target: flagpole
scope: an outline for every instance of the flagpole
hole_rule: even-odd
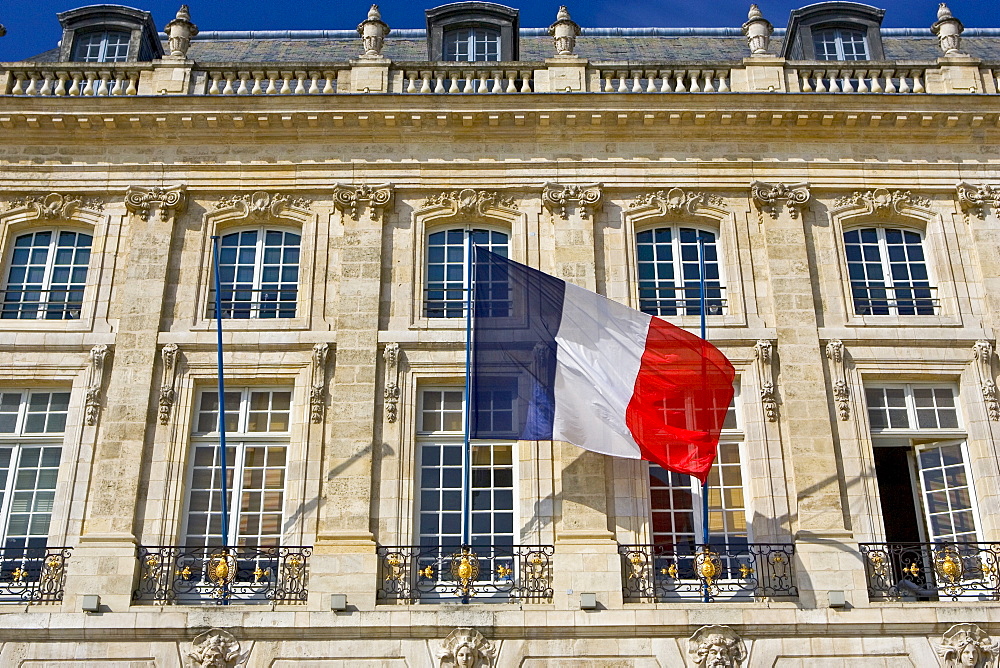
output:
[[[462,519],[462,547],[471,545],[471,389],[471,354],[472,332],[473,285],[474,277],[473,268],[474,258],[471,232],[467,232],[466,237],[467,253],[466,264],[467,274],[466,281],[467,285],[465,309],[466,313],[466,353],[465,376],[465,395],[464,399],[465,413],[463,458]]]
[[[705,257],[705,245],[703,233],[699,232],[698,237],[699,258],[700,294],[700,337],[707,342],[707,316],[706,283],[705,272],[706,268]],[[709,500],[708,496],[709,488],[707,476],[705,481],[702,485],[702,512],[703,516],[702,537],[704,549],[708,549],[710,533],[709,526]],[[705,602],[709,601],[709,592],[706,584],[704,595]],[[703,370],[702,377],[704,383],[705,374]],[[705,360],[702,356],[702,365],[704,366]]]
[[[218,402],[218,419],[221,478],[221,531],[223,552],[227,547],[229,532],[229,516],[227,482],[227,459],[226,436],[224,368],[223,361],[223,336],[221,298],[221,287],[219,253],[220,236],[212,236],[215,291],[215,309],[217,329],[217,350]]]

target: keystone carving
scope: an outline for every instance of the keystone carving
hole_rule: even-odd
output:
[[[993,345],[989,340],[981,339],[976,342],[973,347],[973,358],[982,394],[990,420],[995,421],[1000,421],[1000,404],[996,384],[993,379],[992,365]]]
[[[680,188],[673,188],[667,191],[662,190],[638,195],[629,205],[629,209],[639,209],[648,207],[655,208],[662,215],[668,215],[695,214],[698,208],[710,204],[720,206],[724,203],[722,198],[699,192],[686,191]]]
[[[169,56],[177,58],[185,58],[189,49],[191,38],[197,35],[199,31],[196,25],[192,23],[188,5],[181,5],[174,19],[167,24],[164,30],[168,36]]]
[[[249,655],[250,651],[242,652],[240,644],[232,634],[220,629],[211,629],[192,640],[191,649],[186,652],[189,664],[193,668],[237,668],[244,666]]]
[[[744,642],[734,630],[726,626],[712,625],[699,628],[688,640],[691,665],[700,668],[740,668],[747,657],[748,653]]]
[[[786,206],[791,217],[798,218],[800,214],[805,208],[811,196],[809,183],[782,184],[784,183],[773,184],[755,181],[751,185],[751,197],[757,205],[759,210],[768,213],[772,219],[777,219],[780,213],[782,205]]]
[[[128,189],[125,200],[126,208],[132,213],[139,216],[143,220],[148,220],[151,213],[158,210],[161,218],[165,219],[183,210],[186,204],[185,185],[175,185],[164,188],[155,187],[151,188],[133,186]]]
[[[336,207],[347,214],[357,222],[362,205],[368,205],[372,221],[380,222],[392,199],[393,192],[391,184],[382,184],[374,187],[365,185],[351,186],[336,184],[334,191],[334,202]]]
[[[463,214],[473,214],[486,217],[489,209],[504,209],[510,211],[516,210],[516,204],[513,197],[494,191],[463,189],[443,192],[428,198],[424,203],[424,207],[437,206],[450,207],[454,215]]]
[[[777,418],[777,398],[773,375],[773,351],[774,343],[769,340],[759,340],[755,345],[755,353],[759,363],[760,381],[761,381],[760,398],[766,419],[770,422],[775,422]]]
[[[390,423],[396,422],[398,416],[397,405],[400,395],[400,388],[398,382],[398,371],[399,345],[395,341],[386,345],[383,352],[383,356],[385,363],[385,386],[384,393],[386,421]]]
[[[573,56],[576,43],[576,39],[581,33],[580,26],[571,19],[570,14],[566,6],[560,6],[558,11],[556,20],[548,29],[548,33],[553,39],[555,50],[557,56]]]
[[[289,209],[297,209],[303,212],[310,208],[311,202],[304,198],[293,198],[286,194],[255,191],[257,192],[228,196],[215,203],[215,210],[235,210],[240,218],[262,220],[271,217],[280,217]]]
[[[602,197],[602,184],[598,183],[574,185],[564,185],[552,183],[546,183],[543,189],[542,198],[544,205],[552,212],[559,215],[564,220],[568,219],[569,207],[575,205],[583,218],[590,216]]]
[[[839,340],[831,340],[826,347],[826,356],[831,361],[833,380],[833,391],[839,419],[845,421],[849,419],[850,413],[850,392],[846,377],[846,368],[844,344]]]
[[[310,418],[312,423],[322,423],[325,414],[326,366],[329,348],[328,343],[318,343],[313,346],[311,369],[310,410]]]
[[[967,623],[962,623],[953,626],[943,634],[941,643],[936,646],[937,653],[941,658],[945,668],[996,668],[1000,651],[1000,643],[993,641],[988,634],[975,624]]]
[[[163,368],[163,373],[159,395],[158,410],[158,418],[161,425],[168,424],[172,407],[175,403],[176,395],[175,385],[176,381],[176,360],[178,349],[177,344],[171,343],[163,346],[161,350],[161,357]]]
[[[974,185],[969,183],[961,182],[956,187],[960,206],[967,217],[970,213],[975,215],[981,220],[985,219],[990,207],[996,208],[1000,207],[1000,189],[987,184]]]
[[[913,195],[910,191],[888,190],[883,188],[870,191],[854,193],[836,200],[835,205],[839,207],[844,206],[856,206],[866,208],[869,214],[879,213],[883,214],[893,212],[899,214],[905,214],[903,209],[907,206],[925,208],[929,208],[931,204],[929,200]]]
[[[756,4],[751,4],[748,16],[748,20],[742,25],[742,32],[746,37],[748,45],[753,56],[764,55],[769,55],[769,45],[771,36],[773,32],[773,26],[763,15]]]
[[[442,646],[437,655],[441,668],[490,668],[494,665],[495,657],[495,651],[491,643],[485,639],[481,633],[471,628],[457,628],[443,641]]]
[[[46,195],[30,195],[13,200],[9,203],[8,208],[17,208],[24,207],[34,209],[37,217],[41,219],[70,219],[78,209],[89,209],[95,211],[103,211],[104,205],[100,199],[94,198],[85,199],[76,195],[66,195],[58,193],[51,193]]]
[[[101,406],[101,391],[106,357],[108,353],[108,345],[100,344],[92,348],[89,355],[88,377],[85,404],[85,422],[89,427],[97,424]]]
[[[357,32],[362,36],[364,53],[361,57],[369,59],[381,59],[385,38],[391,31],[388,25],[382,21],[378,5],[373,4],[368,12],[367,19],[357,26]]]

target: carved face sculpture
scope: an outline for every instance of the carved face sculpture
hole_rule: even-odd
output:
[[[467,644],[462,644],[455,650],[455,663],[458,668],[474,668],[476,661],[476,654],[472,647]]]
[[[228,668],[229,663],[228,658],[228,654],[223,639],[217,636],[213,636],[203,645],[200,659],[202,663],[203,668]]]
[[[978,647],[975,643],[970,642],[964,645],[961,649],[958,655],[958,665],[963,667],[976,668],[980,665],[981,653]]]
[[[733,654],[730,648],[723,638],[712,638],[703,644],[698,652],[699,662],[699,666],[703,668],[733,668],[735,665]]]

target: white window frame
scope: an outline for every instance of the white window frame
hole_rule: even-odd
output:
[[[874,439],[881,435],[909,436],[915,438],[925,438],[932,434],[936,436],[940,435],[941,440],[966,438],[966,432],[961,425],[965,424],[960,398],[961,397],[958,386],[951,382],[936,383],[916,382],[912,383],[886,382],[875,382],[864,383],[866,416],[869,420],[869,429]],[[958,427],[952,428],[922,428],[918,426],[915,402],[913,395],[913,389],[946,389],[951,389]],[[870,409],[868,402],[867,393],[869,389],[902,389],[904,393],[905,408],[907,413],[908,426],[904,428],[897,428],[889,427],[876,429],[871,427],[870,420]]]
[[[712,316],[726,315],[728,311],[728,302],[726,298],[726,280],[720,240],[720,231],[703,225],[678,223],[674,225],[659,225],[644,227],[635,231],[636,275],[637,302],[639,310],[659,317],[670,318],[688,315],[698,316],[700,312],[700,300],[696,298],[692,300],[686,298],[687,291],[685,287],[684,266],[692,264],[683,260],[682,247],[691,244],[683,244],[680,233],[682,229],[694,230],[697,234],[707,233],[713,236],[712,245],[715,249],[715,265],[718,273],[717,286],[706,287],[706,291],[719,290],[720,298],[706,298],[707,315]],[[675,291],[683,296],[674,298],[677,305],[670,307],[658,306],[654,309],[647,310],[642,308],[644,301],[650,301],[643,297],[643,284],[647,279],[641,278],[640,267],[647,262],[656,263],[655,250],[660,244],[653,241],[654,259],[645,261],[640,258],[640,238],[647,233],[655,237],[656,231],[670,229],[671,264],[673,269],[673,283],[668,285],[659,277],[652,279],[656,290],[665,289]],[[699,258],[698,269],[700,286],[701,274]],[[713,307],[712,303],[721,301],[721,306]],[[674,313],[663,313],[664,310],[674,310]],[[706,270],[709,263],[706,259]]]
[[[468,302],[469,278],[468,258],[472,232],[487,232],[492,235],[501,234],[507,236],[505,257],[510,257],[511,253],[512,236],[510,230],[502,229],[487,225],[466,224],[432,228],[427,231],[424,243],[424,256],[423,269],[424,275],[422,300],[422,317],[429,320],[453,320],[465,317]],[[443,315],[431,315],[429,294],[433,291],[447,294],[458,289],[457,287],[448,287],[455,282],[447,280],[447,270],[444,280],[434,282],[446,286],[440,289],[431,287],[430,268],[431,270],[430,241],[432,236],[439,233],[447,234],[453,231],[461,231],[463,235],[462,281],[461,285],[462,303],[459,315],[450,315],[457,308],[451,305],[455,300],[445,298],[434,302],[442,305],[435,310],[443,311]],[[486,247],[494,253],[501,245],[492,241]],[[446,269],[451,263],[446,258],[444,265]],[[452,246],[445,244],[446,249]]]
[[[869,223],[846,227],[842,234],[842,241],[849,296],[852,312],[859,317],[900,317],[908,319],[916,317],[932,317],[941,315],[941,309],[937,284],[925,244],[926,238],[924,231],[913,227],[875,224]],[[924,268],[929,286],[914,287],[913,283],[905,284],[896,284],[892,274],[892,263],[889,257],[889,245],[886,239],[886,230],[895,230],[905,233],[909,232],[919,236]],[[847,234],[861,231],[875,228],[878,237],[877,244],[883,277],[882,284],[871,283],[866,276],[864,285],[851,279],[850,271],[853,261],[847,257]],[[900,298],[896,290],[909,291],[911,296],[902,298],[913,305],[902,308],[915,310],[927,308],[916,304],[929,301],[933,313],[900,313]],[[855,287],[867,289],[868,307],[859,307],[854,294]],[[873,289],[884,289],[886,293],[885,300],[874,299],[870,296]],[[884,314],[863,313],[864,309],[873,310],[877,308],[885,308],[889,312]],[[928,298],[912,296],[918,290],[926,290],[932,295]],[[886,306],[872,306],[875,301],[886,301]],[[912,263],[907,260],[908,273],[912,273]],[[861,263],[866,263],[863,257]]]
[[[131,32],[123,30],[110,30],[104,29],[77,33],[74,38],[72,58],[73,62],[93,62],[104,63],[127,62],[130,49]],[[109,60],[109,50],[112,46],[111,37],[121,37],[125,36],[125,54],[120,54],[117,48],[123,43],[119,40],[114,43],[115,53]],[[96,57],[89,57],[90,47],[98,43],[98,53]]]
[[[222,241],[228,237],[249,232],[257,232],[252,278],[250,291],[252,295],[250,300],[238,300],[234,298],[221,303],[224,320],[233,321],[260,320],[289,320],[299,317],[301,305],[302,261],[302,230],[287,226],[275,225],[230,228],[219,235],[220,267],[223,253]],[[293,234],[299,237],[298,252],[298,259],[296,263],[295,301],[260,301],[263,294],[264,253],[269,246],[265,243],[268,232],[277,232],[283,234]],[[228,293],[234,296],[247,290],[233,287],[246,282],[236,280],[235,274],[232,283],[219,282],[223,293]],[[215,319],[215,286],[213,269],[208,302],[208,319]],[[282,296],[290,290],[279,287],[269,291]],[[236,311],[250,310],[247,317],[236,317],[232,314]],[[292,315],[281,315],[281,311],[293,310]],[[279,271],[288,266],[282,262]],[[235,267],[248,266],[237,263]],[[285,281],[279,280],[277,284],[281,285]],[[281,249],[289,248],[283,244]]]
[[[94,256],[94,234],[93,230],[70,226],[59,226],[24,230],[11,233],[4,266],[4,277],[3,288],[4,300],[0,301],[0,320],[24,320],[54,322],[81,319],[86,299],[86,292],[90,275],[90,269]],[[84,269],[85,277],[83,283],[77,288],[75,283],[67,283],[66,289],[60,292],[81,292],[81,299],[73,317],[66,316],[74,313],[68,301],[62,305],[59,318],[45,318],[50,309],[49,296],[53,290],[52,282],[56,259],[60,248],[58,241],[63,232],[90,237],[91,243],[87,248],[88,260]],[[10,279],[14,264],[14,254],[17,249],[17,240],[27,236],[32,236],[47,232],[51,233],[40,290],[33,290],[22,287],[12,289]],[[33,310],[25,311],[23,307],[24,302],[6,302],[6,294],[11,291],[22,292],[41,292],[42,294]],[[4,308],[7,304],[23,305],[16,311],[17,317],[3,318]],[[22,317],[27,312],[34,313],[37,317],[32,318]],[[78,252],[83,247],[73,246],[74,252]],[[78,268],[82,265],[69,265],[74,268]]]
[[[448,28],[443,34],[443,45],[442,54],[445,62],[501,62],[502,41],[501,30],[479,26]],[[477,46],[481,43],[486,46],[483,59],[478,58]],[[496,57],[490,59],[489,45],[494,45]],[[458,46],[464,42],[465,48],[465,54]]]
[[[871,60],[871,52],[866,31],[862,29],[836,26],[812,28],[813,46],[817,60],[821,60],[829,62],[853,62]],[[864,51],[862,58],[848,58],[844,46],[844,39],[845,33],[851,33],[862,36]],[[834,45],[836,58],[822,57],[816,46],[821,43]],[[833,32],[833,42],[821,38],[822,33]]]

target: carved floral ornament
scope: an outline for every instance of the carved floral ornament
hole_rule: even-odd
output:
[[[326,398],[326,365],[330,346],[326,343],[316,343],[313,348],[311,362],[310,416],[311,422],[317,424],[322,422],[325,414]]]
[[[7,209],[11,210],[23,208],[33,210],[38,219],[69,219],[79,210],[84,209],[96,212],[102,211],[104,207],[103,201],[98,198],[85,198],[81,195],[63,194],[55,192],[43,195],[29,195],[11,200],[7,204]]]
[[[161,425],[168,424],[171,411],[176,399],[176,393],[175,386],[177,374],[176,364],[178,349],[178,344],[170,343],[163,346],[161,350],[161,359],[163,367],[163,374],[159,396],[158,407],[158,420]]]
[[[653,209],[660,215],[671,215],[696,214],[699,208],[709,206],[723,207],[724,202],[723,198],[701,192],[688,191],[675,187],[666,191],[662,190],[638,195],[629,205],[630,210],[640,211],[646,209]]]
[[[375,186],[362,185],[352,186],[337,184],[334,190],[334,204],[340,210],[348,214],[352,219],[357,220],[362,207],[367,205],[373,220],[377,222],[382,220],[384,214],[392,199],[393,191],[391,184],[387,183]]]
[[[211,629],[195,638],[186,654],[189,666],[193,668],[237,668],[244,666],[249,656],[250,650],[242,653],[240,644],[232,634],[220,629]]]
[[[787,207],[789,215],[793,218],[798,218],[811,198],[810,187],[808,183],[799,183],[787,184],[781,183],[773,184],[755,181],[751,185],[751,198],[756,204],[760,212],[765,212],[773,219],[777,219],[783,206]]]
[[[1000,643],[993,641],[988,634],[975,624],[964,623],[955,625],[943,634],[941,643],[936,646],[937,652],[940,657],[945,668],[996,668],[1000,654]]]
[[[233,195],[220,199],[215,205],[216,211],[236,211],[239,218],[260,220],[272,217],[280,217],[287,211],[291,209],[303,213],[307,212],[311,205],[310,200],[303,198],[294,198],[286,194],[261,191],[250,193]]]
[[[993,377],[992,367],[993,345],[991,341],[982,338],[973,345],[973,359],[983,398],[990,421],[1000,421],[1000,402],[997,387]]]
[[[568,218],[569,207],[575,205],[583,217],[588,217],[602,198],[602,184],[598,183],[565,185],[552,183],[545,183],[542,194],[542,200],[545,206],[564,220]]]
[[[837,407],[839,420],[845,421],[849,419],[850,413],[850,392],[846,377],[846,371],[845,350],[843,342],[839,340],[831,340],[826,347],[826,356],[830,360],[833,373],[833,392]]]
[[[385,364],[385,386],[384,390],[385,410],[385,418],[387,422],[392,423],[396,422],[398,415],[397,405],[401,392],[399,385],[398,370],[398,365],[400,352],[398,343],[392,342],[386,345],[383,352],[383,357]]]
[[[499,210],[513,213],[517,211],[515,201],[512,196],[495,191],[489,191],[469,189],[442,192],[426,199],[423,207],[444,207],[452,209],[452,215],[471,214],[482,216],[488,216],[490,210]]]
[[[441,668],[489,668],[494,665],[495,657],[495,650],[491,643],[485,639],[481,633],[471,628],[457,628],[442,643],[441,649],[437,653]]]
[[[1000,208],[1000,188],[987,184],[975,185],[963,182],[956,185],[958,199],[960,206],[967,217],[972,214],[983,220],[991,207],[995,210]]]
[[[914,208],[929,209],[931,205],[930,200],[916,196],[911,191],[891,190],[882,188],[864,192],[856,192],[850,195],[839,198],[835,201],[835,207],[857,207],[866,209],[869,214],[884,214],[893,213],[905,215],[905,208]]]
[[[754,346],[756,356],[759,362],[760,386],[760,398],[765,417],[770,422],[777,421],[778,404],[774,376],[774,360],[773,355],[774,341],[761,339]]]
[[[105,363],[109,350],[108,345],[98,344],[91,349],[89,356],[87,388],[85,398],[85,424],[94,427],[97,423],[101,408],[101,396],[105,367]]]
[[[730,627],[718,625],[700,627],[689,639],[689,654],[691,665],[700,668],[739,668],[746,659],[748,654],[745,644],[738,634]]]

